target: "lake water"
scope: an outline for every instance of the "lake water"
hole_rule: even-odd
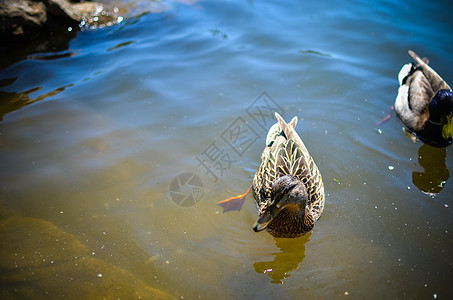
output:
[[[124,6],[124,20],[116,26],[79,32],[65,47],[48,52],[37,51],[25,57],[10,57],[0,72],[0,241],[0,292],[7,298],[102,298],[166,298],[202,299],[333,298],[402,298],[445,299],[453,297],[453,181],[449,178],[453,168],[452,148],[437,149],[412,140],[403,133],[401,122],[393,115],[389,121],[376,125],[390,113],[398,88],[397,75],[403,64],[411,61],[407,49],[430,58],[430,65],[452,85],[453,43],[452,2],[350,1],[215,1],[151,2],[139,0],[115,3]],[[250,194],[241,210],[223,214],[216,202],[246,191],[258,166],[268,128],[275,122],[269,112],[279,111],[287,121],[298,115],[298,131],[323,175],[326,194],[326,208],[314,231],[299,239],[276,239],[265,232],[256,233],[251,229],[258,215]]]

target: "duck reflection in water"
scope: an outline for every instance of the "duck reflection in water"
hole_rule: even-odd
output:
[[[311,232],[301,237],[295,239],[275,238],[275,244],[281,251],[272,254],[273,256],[273,261],[258,261],[253,264],[254,268],[257,273],[266,273],[271,279],[272,283],[282,284],[286,278],[290,277],[290,272],[296,270],[303,261],[305,257],[305,244],[310,241]]]
[[[424,172],[414,171],[412,174],[412,182],[419,190],[427,194],[434,195],[441,192],[450,175],[446,165],[446,147],[440,148],[434,147],[424,143],[418,150],[418,161]]]

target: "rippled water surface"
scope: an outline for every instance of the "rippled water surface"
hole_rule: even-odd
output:
[[[81,31],[68,43],[68,49],[32,54],[0,71],[0,290],[8,298],[66,297],[71,298],[214,298],[326,298],[348,296],[355,298],[453,298],[453,259],[453,185],[449,178],[453,168],[452,148],[437,149],[411,140],[402,130],[402,123],[393,115],[388,122],[376,124],[390,113],[397,91],[397,74],[403,64],[411,61],[408,48],[430,58],[430,63],[451,85],[453,81],[453,27],[451,2],[351,1],[237,1],[162,2],[157,9],[154,3],[142,0],[125,3],[133,9],[120,24],[108,28]],[[267,130],[274,122],[269,113],[277,109],[286,120],[299,116],[298,130],[323,175],[327,203],[322,217],[313,232],[299,239],[276,239],[264,232],[256,233],[251,228],[258,214],[250,195],[241,210],[224,214],[216,202],[246,191],[258,166]]]

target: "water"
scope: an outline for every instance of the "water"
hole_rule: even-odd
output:
[[[104,29],[83,31],[70,40],[67,48],[33,54],[12,62],[0,72],[1,94],[0,151],[1,293],[9,297],[111,297],[242,298],[330,298],[348,295],[354,298],[450,298],[453,294],[452,182],[453,158],[451,148],[437,149],[409,140],[396,116],[381,125],[375,125],[389,113],[397,92],[397,74],[403,64],[412,61],[407,52],[408,48],[430,58],[430,64],[449,82],[453,83],[453,23],[450,17],[451,3],[380,1],[323,1],[298,3],[291,1],[202,1],[193,3],[163,2],[157,9],[154,2],[140,1],[123,3],[130,10],[121,24]],[[257,210],[250,195],[241,211],[223,214],[216,202],[246,191],[258,166],[266,132],[274,120],[256,114],[267,105],[281,112],[287,121],[297,114],[300,120],[297,128],[323,175],[327,201],[324,213],[313,232],[299,239],[275,239],[265,232],[252,232]],[[190,178],[200,178],[188,185],[179,186]]]

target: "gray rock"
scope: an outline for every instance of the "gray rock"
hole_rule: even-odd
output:
[[[72,3],[67,0],[13,0],[0,0],[0,41],[9,43],[14,42],[27,41],[51,34],[57,29],[70,27],[77,28],[84,16],[94,13],[99,4],[94,2]]]
[[[62,18],[67,19],[68,22],[74,21],[75,22],[80,23],[84,15],[90,14],[94,12],[99,4],[94,2],[86,2],[73,4],[65,0],[47,0],[48,4],[48,8],[47,11],[49,15]]]
[[[35,38],[41,34],[41,29],[47,22],[46,6],[43,2],[24,0],[18,0],[14,1],[6,0],[0,0],[0,40],[6,41],[12,39],[14,40],[19,37]]]

